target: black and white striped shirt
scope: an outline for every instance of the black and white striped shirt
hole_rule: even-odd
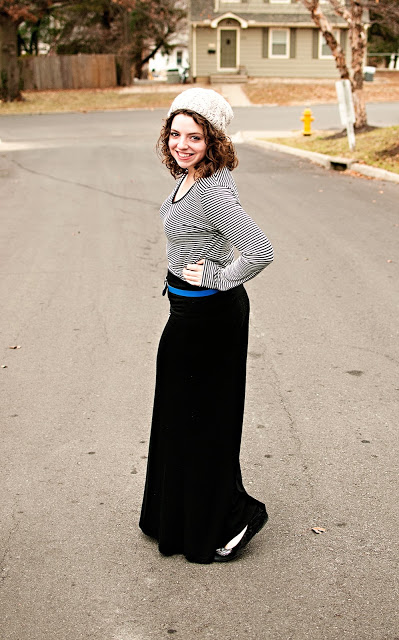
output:
[[[198,179],[186,194],[174,203],[174,197],[185,175],[178,181],[174,190],[162,205],[160,212],[167,238],[167,253],[169,270],[178,277],[184,280],[182,270],[189,264],[193,264],[202,259],[205,260],[201,286],[225,291],[241,284],[254,277],[273,260],[273,247],[266,236],[241,206],[236,185],[230,171],[226,168],[216,171],[211,177]],[[240,256],[234,260],[234,246],[240,252]]]

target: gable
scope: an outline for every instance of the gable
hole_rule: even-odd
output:
[[[228,18],[238,20],[243,28],[258,26],[264,26],[276,24],[290,24],[298,26],[315,26],[310,14],[301,2],[270,2],[263,0],[263,2],[247,0],[246,2],[225,2],[221,0],[191,0],[190,13],[191,22],[197,26],[210,26],[216,29],[221,19]],[[323,8],[331,23],[336,26],[347,26],[346,21],[329,10],[329,6],[325,4]]]

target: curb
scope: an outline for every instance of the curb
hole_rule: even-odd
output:
[[[399,185],[399,174],[398,174],[382,169],[368,165],[365,165],[357,163],[353,163],[351,166],[351,169],[366,176],[398,183]]]
[[[395,173],[369,165],[362,164],[350,159],[327,155],[315,152],[313,152],[259,139],[259,132],[256,132],[256,137],[247,132],[237,132],[232,138],[234,143],[248,143],[269,150],[281,152],[307,159],[312,162],[328,169],[332,169],[338,171],[345,171],[347,170],[354,171],[362,175],[376,179],[388,181],[399,184],[399,174]]]

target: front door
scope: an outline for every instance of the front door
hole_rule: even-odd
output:
[[[236,69],[237,65],[237,31],[234,29],[221,29],[220,34],[220,69]]]

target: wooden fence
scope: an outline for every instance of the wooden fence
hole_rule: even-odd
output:
[[[50,55],[28,56],[20,58],[22,82],[24,90],[67,89],[98,88],[113,87],[117,85],[115,54],[79,54],[77,55]]]

